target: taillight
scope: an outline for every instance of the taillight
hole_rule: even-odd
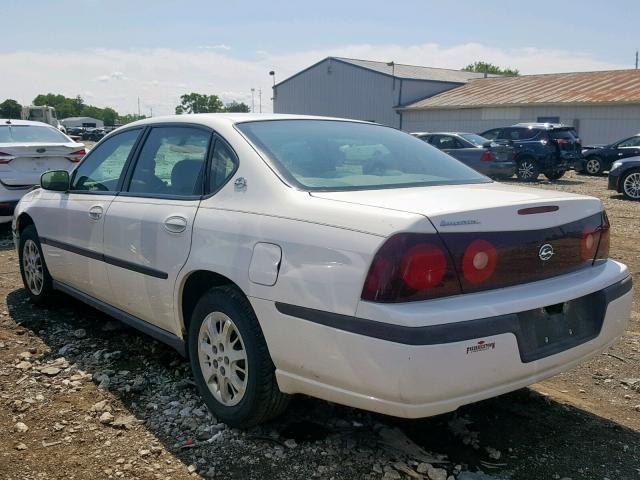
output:
[[[1,152],[0,153],[0,164],[7,164],[16,157],[13,156],[13,155],[7,153]]]
[[[606,260],[609,258],[610,246],[610,224],[607,213],[603,209],[602,216],[602,223],[599,229],[600,233],[599,243],[598,245],[594,263],[598,263],[598,261]]]
[[[581,240],[581,255],[583,260],[588,261],[607,260],[609,256],[610,242],[610,225],[607,214],[603,210],[601,224],[598,226],[587,226],[583,232]]]
[[[85,150],[84,148],[70,154],[71,155],[66,158],[70,161],[75,163],[80,162],[86,153],[86,148]]]
[[[583,260],[593,260],[595,256],[597,251],[600,234],[599,227],[591,226],[587,226],[584,230],[582,234],[581,241],[581,256]]]
[[[485,151],[480,158],[481,161],[493,161],[494,159],[494,157],[491,151]]]
[[[395,235],[387,240],[376,254],[372,262],[365,281],[362,293],[362,300],[387,303],[423,300],[453,295],[461,293],[459,282],[448,252],[437,234],[400,233]]]
[[[465,251],[462,261],[462,272],[465,279],[474,284],[482,283],[491,277],[495,271],[498,257],[496,248],[489,242],[485,240],[475,240],[469,244]]]

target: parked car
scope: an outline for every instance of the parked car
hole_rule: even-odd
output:
[[[581,159],[581,146],[580,141],[574,128],[561,124],[539,123],[520,123],[513,126],[491,129],[480,134],[483,137],[493,140],[509,140],[516,150],[517,175],[520,180],[529,182],[537,180],[541,172],[550,180],[556,180],[562,177],[575,161]]]
[[[477,171],[493,178],[510,178],[515,174],[516,166],[514,159],[514,148],[505,144],[493,142],[476,134],[459,132],[436,132],[432,133],[418,132],[413,135],[459,160]]]
[[[401,417],[422,417],[454,410],[462,405],[518,389],[570,368],[605,349],[623,334],[631,310],[632,288],[628,267],[609,258],[609,224],[600,199],[558,192],[498,184],[422,141],[395,129],[366,122],[286,115],[207,114],[145,119],[124,126],[103,139],[71,174],[63,170],[42,175],[42,188],[31,191],[19,202],[13,227],[23,281],[31,302],[42,304],[64,291],[174,347],[189,357],[197,387],[216,418],[232,426],[249,427],[283,412],[291,394],[306,394],[342,404]]]
[[[70,127],[68,128],[67,129],[67,135],[70,137],[81,137],[85,130],[85,127]]]
[[[598,175],[609,170],[615,161],[630,157],[640,156],[640,134],[632,136],[608,145],[589,145],[584,147],[582,151],[583,158],[576,162],[575,169],[579,172],[583,172],[592,175]]]
[[[85,153],[84,145],[73,141],[55,127],[41,122],[32,121],[0,119],[0,223],[10,222],[16,205],[21,197],[31,188],[39,183],[41,174],[46,171],[64,169],[71,170],[81,160]]]
[[[640,156],[615,161],[612,165],[608,178],[608,188],[624,194],[627,199],[634,200],[640,200]]]
[[[105,136],[105,132],[104,128],[88,128],[83,131],[80,138],[83,140],[98,141]]]

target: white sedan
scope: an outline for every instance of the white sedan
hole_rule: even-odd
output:
[[[33,185],[38,185],[43,172],[51,170],[72,170],[86,153],[84,144],[75,142],[54,127],[45,123],[32,121],[0,119],[0,223],[10,222],[17,202]]]
[[[25,195],[16,209],[13,227],[25,286],[33,303],[46,303],[59,289],[169,344],[189,357],[197,385],[212,413],[230,425],[245,427],[261,423],[283,411],[291,394],[302,393],[343,404],[401,417],[417,418],[451,411],[462,405],[511,391],[564,371],[607,348],[623,334],[632,307],[632,281],[626,266],[609,258],[609,222],[599,199],[496,183],[422,141],[394,129],[365,122],[289,115],[207,114],[148,119],[125,126],[104,138],[74,171],[43,174],[42,187]]]

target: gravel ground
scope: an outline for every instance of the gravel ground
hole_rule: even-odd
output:
[[[0,479],[178,478],[263,479],[380,479],[421,478],[435,480],[559,479],[586,480],[602,479],[619,480],[640,478],[640,320],[637,288],[632,320],[623,341],[602,355],[575,369],[521,391],[461,408],[454,413],[416,421],[389,418],[304,397],[296,397],[288,411],[276,421],[246,432],[227,428],[210,415],[197,395],[187,363],[169,348],[62,294],[56,307],[47,309],[31,306],[19,279],[17,259],[8,228],[0,229]],[[555,183],[541,182],[536,186],[594,195],[603,198],[613,226],[612,257],[628,263],[637,285],[640,271],[640,204],[628,202],[605,190],[607,179],[577,176],[572,173]]]

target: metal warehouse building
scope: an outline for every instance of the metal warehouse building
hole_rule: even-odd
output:
[[[62,125],[66,128],[77,127],[91,127],[104,128],[104,121],[90,117],[69,117],[61,120]]]
[[[517,77],[499,77],[473,80],[461,86],[396,109],[403,117],[402,128],[407,131],[455,131],[482,132],[491,128],[522,122],[561,122],[575,127],[584,144],[593,143],[609,143],[640,132],[640,70],[620,70],[558,74],[532,75]]]
[[[459,87],[470,80],[484,78],[484,74],[454,70],[336,57],[329,57],[274,85],[274,112],[331,116],[372,121],[407,130],[403,123],[403,116],[396,107],[407,105],[427,97]]]

